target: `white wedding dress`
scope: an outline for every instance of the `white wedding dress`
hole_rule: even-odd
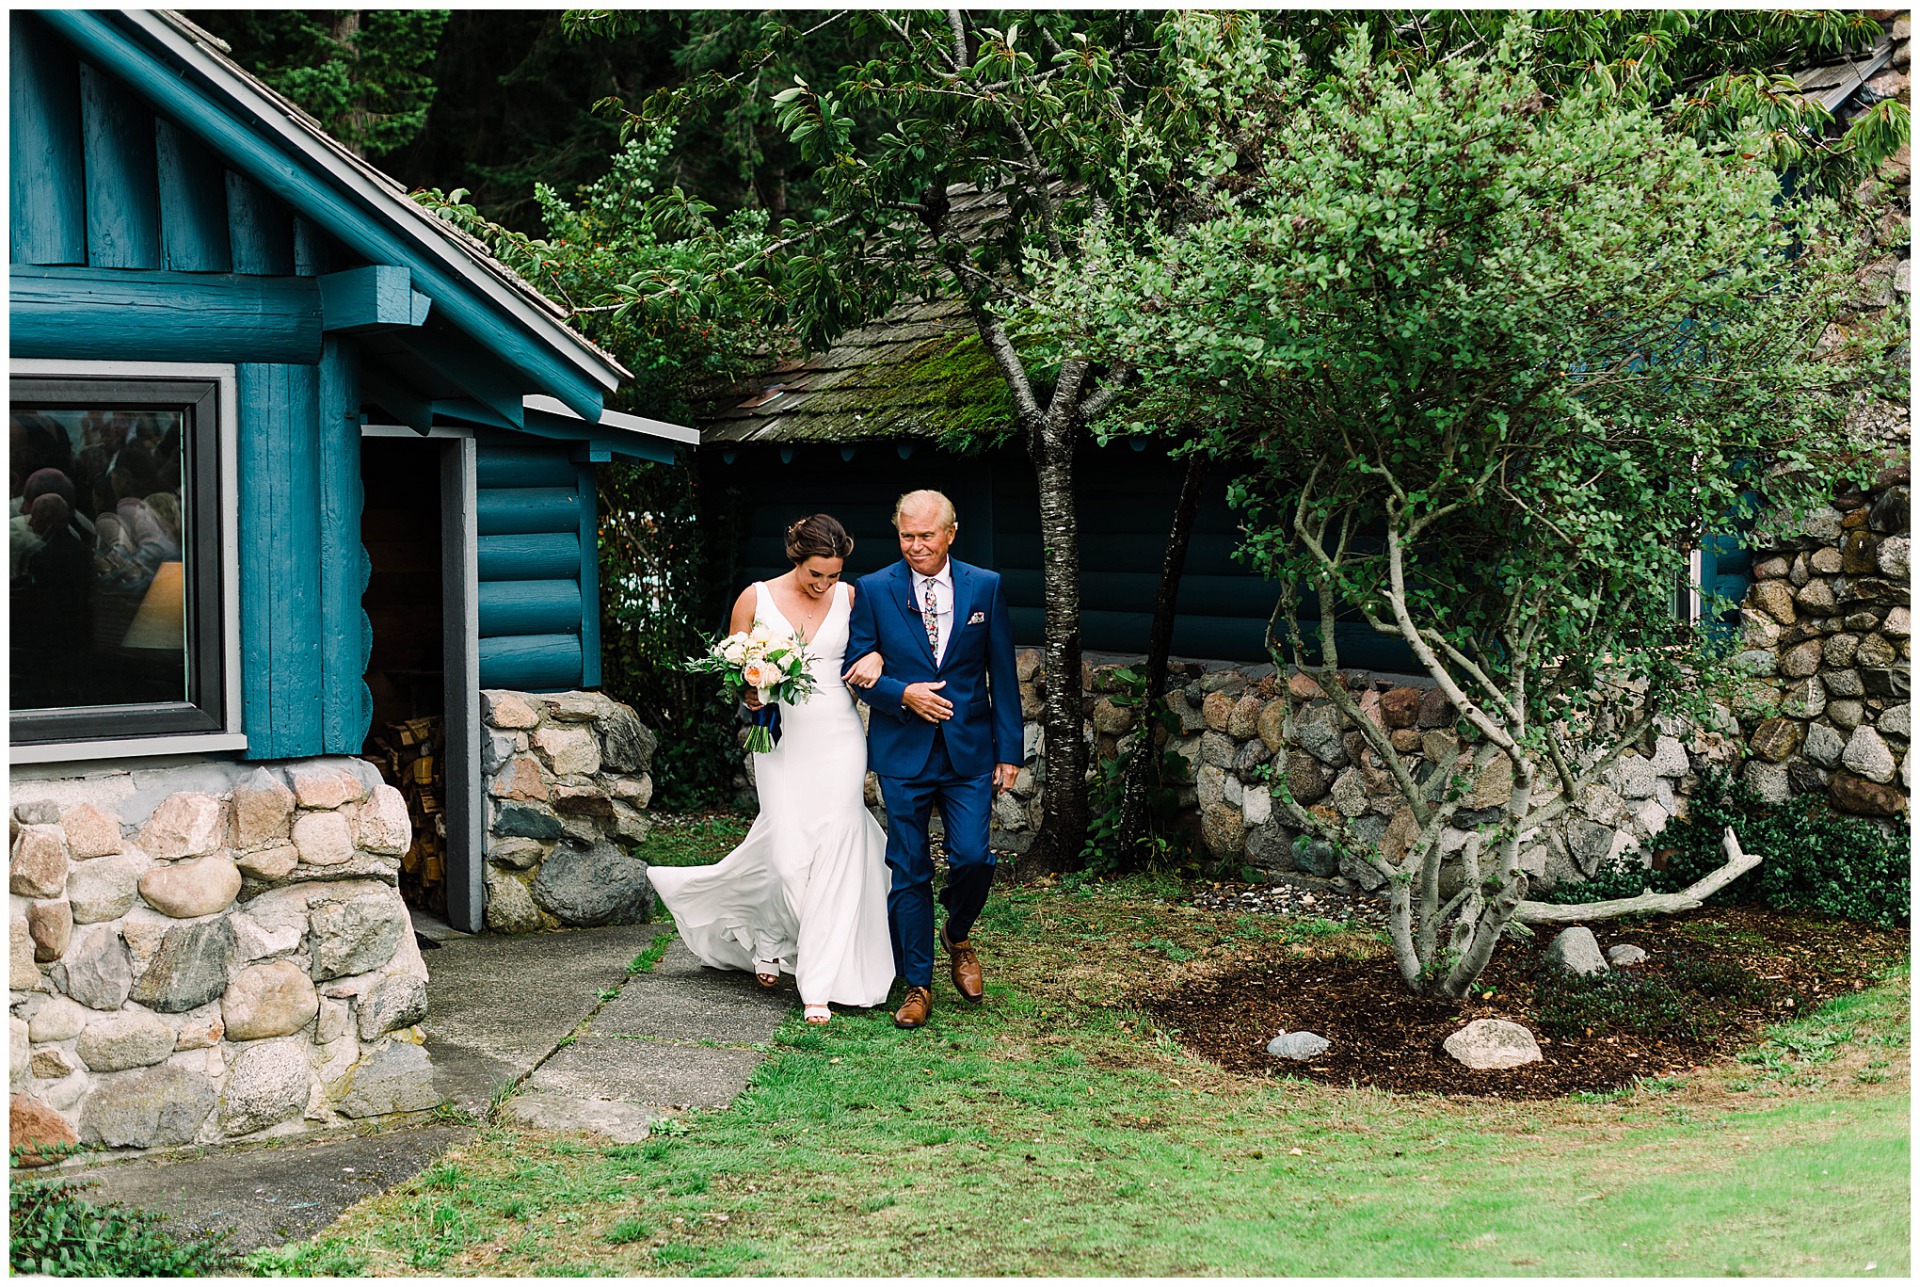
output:
[[[842,583],[808,650],[814,689],[808,697],[780,709],[782,736],[771,752],[755,755],[754,773],[761,810],[743,842],[718,863],[702,867],[650,869],[652,885],[671,913],[681,938],[705,965],[752,972],[755,962],[776,961],[793,975],[803,1003],[873,1006],[884,1002],[895,976],[886,905],[889,875],[885,860],[885,834],[863,805],[867,741],[852,697],[842,680],[850,617],[850,588]],[[756,621],[778,632],[794,632],[763,583],[756,583]]]

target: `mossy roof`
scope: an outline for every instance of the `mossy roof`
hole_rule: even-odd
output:
[[[964,304],[954,299],[904,301],[880,318],[848,332],[824,352],[781,363],[743,382],[699,409],[695,421],[705,443],[776,442],[844,442],[937,437],[957,432],[975,435],[998,433],[1012,425],[1012,403],[1002,378],[985,351]],[[983,238],[1005,218],[1005,196],[957,184],[949,190],[951,228],[963,241]]]

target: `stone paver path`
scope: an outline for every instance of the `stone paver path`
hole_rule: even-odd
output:
[[[508,937],[448,935],[440,949],[424,954],[430,972],[427,1042],[435,1067],[435,1083],[450,1107],[484,1120],[507,1089],[516,1088],[500,1105],[501,1116],[546,1129],[587,1131],[622,1143],[644,1138],[649,1123],[672,1109],[725,1106],[743,1090],[771,1035],[798,1002],[789,979],[779,990],[761,990],[748,975],[705,969],[677,939],[649,972],[629,977],[626,966],[667,928],[648,924]],[[98,1197],[170,1214],[183,1233],[227,1229],[242,1252],[307,1237],[325,1227],[351,1204],[410,1178],[475,1133],[470,1125],[427,1123],[382,1131],[218,1149],[104,1164],[87,1172]]]

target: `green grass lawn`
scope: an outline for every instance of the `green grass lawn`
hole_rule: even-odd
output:
[[[315,1240],[254,1257],[256,1271],[299,1274],[1044,1275],[1906,1275],[1909,1269],[1908,970],[1899,963],[1869,989],[1777,1030],[1739,1059],[1620,1094],[1557,1102],[1450,1100],[1230,1076],[1188,1055],[1123,1002],[1126,990],[1256,951],[1365,950],[1364,938],[1325,924],[1306,927],[1207,913],[1164,900],[1168,888],[1138,881],[1116,886],[997,890],[977,936],[989,971],[989,1001],[978,1010],[943,1003],[926,1030],[898,1032],[884,1011],[844,1013],[823,1030],[790,1019],[745,1094],[731,1108],[663,1120],[652,1139],[629,1147],[494,1125],[407,1185],[358,1205]]]

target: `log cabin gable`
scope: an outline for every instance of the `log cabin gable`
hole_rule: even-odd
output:
[[[224,57],[216,42],[176,15],[155,12],[47,11],[10,14],[10,346],[17,406],[24,379],[83,376],[95,390],[135,369],[152,377],[206,380],[218,392],[220,461],[203,460],[217,502],[191,519],[218,550],[187,575],[189,590],[217,600],[224,701],[196,740],[119,740],[101,732],[68,742],[38,734],[24,747],[16,709],[15,759],[238,750],[251,759],[359,753],[368,731],[369,624],[360,604],[370,571],[361,538],[361,435],[367,422],[480,436],[479,459],[504,452],[552,459],[545,472],[564,472],[574,553],[564,576],[547,567],[534,586],[498,580],[493,600],[536,599],[543,613],[483,613],[482,631],[538,628],[542,648],[483,647],[479,680],[565,688],[599,680],[591,465],[617,456],[667,462],[692,432],[605,409],[627,371],[565,325],[562,311]],[[488,651],[520,659],[489,665]]]

